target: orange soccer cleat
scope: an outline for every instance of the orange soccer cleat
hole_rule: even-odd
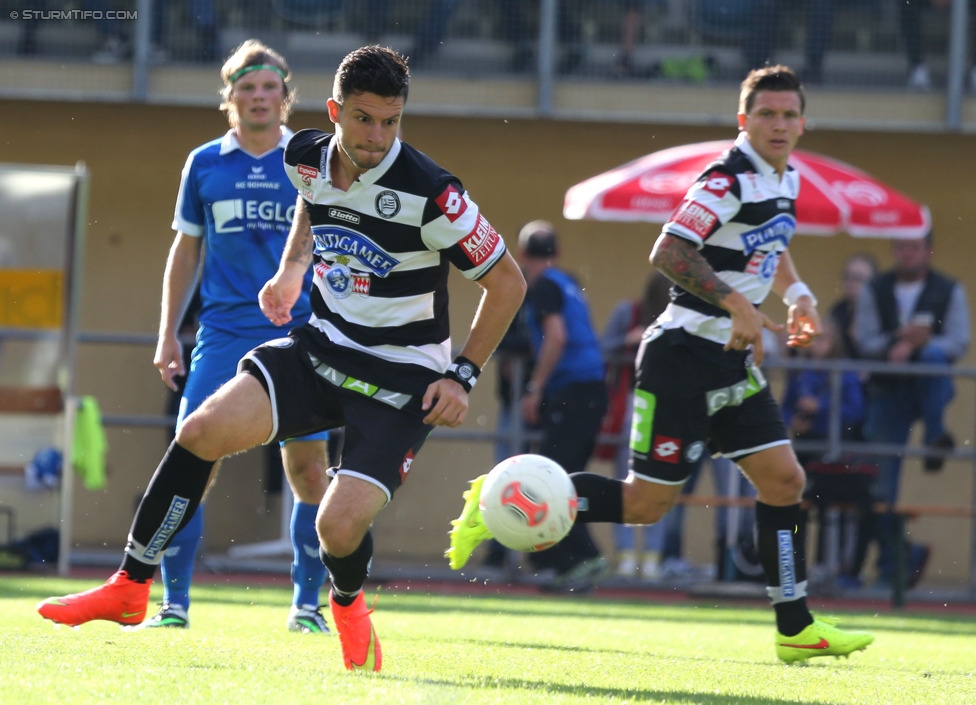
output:
[[[37,609],[41,616],[54,622],[71,626],[76,626],[94,620],[104,620],[116,622],[123,625],[138,625],[145,619],[148,606],[151,581],[139,582],[130,579],[128,573],[120,570],[111,576],[105,584],[87,591],[60,597],[51,597],[39,603]]]
[[[342,606],[336,603],[333,595],[330,591],[329,601],[334,623],[341,645],[345,667],[350,670],[365,670],[380,671],[382,662],[381,647],[370,619],[371,609],[367,609],[363,592],[359,593],[352,604],[348,606]]]

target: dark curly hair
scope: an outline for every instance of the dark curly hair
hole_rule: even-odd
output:
[[[339,65],[334,80],[333,99],[341,104],[348,95],[355,94],[370,93],[387,98],[403,97],[405,103],[408,95],[410,74],[404,57],[392,49],[375,45],[360,48],[348,54]]]

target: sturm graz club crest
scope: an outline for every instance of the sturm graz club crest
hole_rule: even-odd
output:
[[[401,207],[399,199],[396,193],[390,190],[385,190],[377,195],[375,202],[375,207],[378,214],[385,219],[390,219],[397,215]]]
[[[334,297],[341,299],[349,296],[353,290],[353,283],[352,274],[348,266],[340,262],[334,262],[325,273],[323,278]]]

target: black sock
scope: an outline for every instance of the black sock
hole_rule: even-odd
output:
[[[574,473],[570,475],[576,490],[579,502],[578,507],[577,523],[595,523],[599,522],[622,523],[623,519],[623,483],[619,480],[612,479],[593,473]]]
[[[120,569],[126,571],[131,579],[138,581],[147,581],[152,579],[166,549],[173,537],[191,518],[199,505],[208,483],[214,462],[201,459],[173,441],[164,456],[150,482],[136,512],[131,526],[124,557]]]
[[[806,603],[806,581],[805,534],[800,521],[800,504],[779,507],[757,502],[755,514],[756,522],[756,541],[758,556],[767,578],[767,590],[773,603],[778,631],[785,636],[794,636],[813,621]]]
[[[337,558],[326,553],[324,548],[320,547],[320,558],[328,570],[331,576],[333,598],[339,605],[346,606],[351,605],[356,596],[361,590],[369,573],[369,568],[373,553],[373,542],[371,534],[368,530],[358,548],[351,554],[345,557]]]

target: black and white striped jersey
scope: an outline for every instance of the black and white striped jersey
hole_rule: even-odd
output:
[[[289,141],[284,158],[286,172],[303,198],[309,214],[314,241],[311,327],[321,334],[312,337],[325,348],[341,347],[340,357],[359,369],[365,380],[402,390],[411,365],[422,379],[443,372],[452,360],[448,308],[448,276],[451,263],[468,279],[478,280],[505,254],[505,243],[472,202],[459,180],[422,153],[397,139],[384,161],[361,176],[346,192],[332,186],[329,164],[338,145],[333,135],[317,130],[301,130]]]
[[[796,226],[795,205],[800,183],[799,173],[789,166],[781,179],[772,167],[755,152],[745,134],[741,132],[734,146],[703,172],[664,227],[662,232],[692,241],[721,279],[758,306],[768,296],[782,252],[788,247]],[[728,341],[732,323],[728,313],[675,285],[672,289],[672,302],[657,320],[663,328],[683,328],[690,333],[724,344]]]

